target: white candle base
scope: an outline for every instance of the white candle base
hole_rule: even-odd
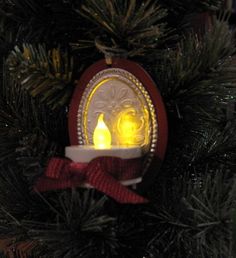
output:
[[[115,146],[111,146],[111,148],[107,149],[97,149],[92,145],[78,145],[74,146],[70,146],[66,147],[65,152],[65,156],[76,162],[88,163],[89,162],[93,159],[98,158],[96,157],[109,156],[116,157],[124,159],[129,159],[138,158],[142,156],[142,150],[140,146],[127,147],[121,146],[123,147]]]

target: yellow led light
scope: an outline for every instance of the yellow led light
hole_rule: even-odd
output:
[[[122,117],[121,116],[119,128],[121,134],[122,142],[125,145],[132,145],[136,143],[135,140],[135,139],[137,132],[138,128],[138,124],[134,117],[133,117],[130,115],[127,114]]]
[[[141,110],[138,110],[132,107],[128,107],[123,110],[118,114],[117,115],[115,122],[114,120],[113,129],[114,133],[119,143],[119,145],[131,146],[136,145],[143,146],[148,144],[149,140],[149,118],[146,113],[145,109]]]
[[[93,137],[93,141],[95,146],[95,148],[99,149],[103,149],[110,148],[111,146],[111,134],[109,130],[104,121],[104,114],[100,114],[98,118],[98,121],[96,127],[94,131]]]

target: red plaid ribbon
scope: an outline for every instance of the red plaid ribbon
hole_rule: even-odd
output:
[[[35,184],[34,189],[40,192],[59,189],[81,186],[81,184],[88,183],[98,190],[113,198],[118,202],[123,203],[131,203],[135,204],[148,202],[148,200],[137,194],[121,184],[118,180],[128,180],[137,177],[140,169],[140,159],[127,160],[114,157],[99,157],[88,163],[77,163],[68,159],[56,158],[52,158],[49,162],[44,176],[40,177]]]

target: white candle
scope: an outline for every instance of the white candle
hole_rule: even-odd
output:
[[[112,146],[108,149],[97,149],[92,145],[78,145],[74,146],[70,146],[66,147],[65,152],[65,156],[76,162],[88,163],[89,162],[93,159],[98,158],[96,157],[109,156],[116,157],[124,159],[129,159],[138,158],[142,156],[142,150],[140,146],[134,146],[130,147],[122,146]]]

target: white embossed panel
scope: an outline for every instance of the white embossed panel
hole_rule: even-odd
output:
[[[124,117],[128,116],[135,120],[135,135],[128,137],[133,137],[136,145],[144,146],[148,155],[146,162],[146,166],[150,161],[154,152],[154,147],[157,140],[157,123],[153,105],[148,93],[139,80],[133,75],[125,70],[118,68],[111,68],[102,71],[95,75],[86,87],[81,100],[78,112],[77,122],[78,128],[78,136],[79,144],[93,144],[93,133],[96,126],[99,114],[104,113],[104,120],[110,131],[112,136],[112,145],[121,145],[128,139],[123,140],[121,137],[120,128],[120,116]]]
[[[119,114],[128,113],[136,118],[141,121],[138,123],[141,125],[136,135],[137,139],[137,144],[142,145],[145,141],[145,126],[141,122],[144,118],[144,105],[145,101],[137,98],[136,93],[123,81],[117,78],[113,78],[110,80],[104,81],[104,83],[96,90],[91,98],[89,106],[87,112],[87,126],[88,142],[92,144],[92,138],[94,130],[96,126],[99,114],[104,113],[104,120],[108,127],[111,133],[112,137],[112,145],[121,145],[123,141],[120,141],[118,133],[117,134],[118,128],[117,121]]]

